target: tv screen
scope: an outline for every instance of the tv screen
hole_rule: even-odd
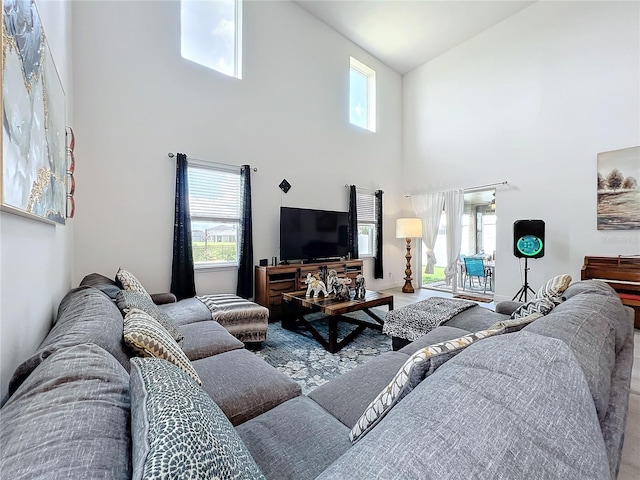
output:
[[[280,258],[285,261],[300,260],[316,260],[338,258],[347,256],[348,250],[348,212],[343,212],[285,207],[281,207],[280,216]]]

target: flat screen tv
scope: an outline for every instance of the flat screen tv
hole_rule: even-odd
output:
[[[346,257],[348,252],[348,213],[344,212],[286,207],[281,207],[280,216],[280,256],[283,261],[294,261],[301,260],[305,261],[331,259]]]

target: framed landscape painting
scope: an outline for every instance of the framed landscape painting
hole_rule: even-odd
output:
[[[640,147],[632,147],[623,149],[599,153],[597,157],[597,230],[623,230],[640,229]]]
[[[3,94],[2,180],[1,185],[3,209],[30,217],[41,218],[64,224],[66,215],[67,165],[65,138],[65,94],[33,0],[3,0],[2,22],[3,34],[2,90]]]

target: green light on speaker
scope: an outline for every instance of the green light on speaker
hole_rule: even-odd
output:
[[[533,235],[526,235],[519,238],[516,245],[517,250],[523,255],[529,257],[534,256],[541,252],[543,248],[543,244],[542,240],[538,237]]]

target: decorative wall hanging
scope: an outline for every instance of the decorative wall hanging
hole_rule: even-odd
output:
[[[71,127],[66,127],[66,144],[67,166],[67,187],[66,218],[73,218],[75,213],[75,179],[74,175],[75,167],[75,159],[74,155],[75,141],[74,133]]]
[[[34,0],[28,1],[3,0],[3,58],[2,71],[3,107],[2,198],[2,203],[10,212],[43,218],[64,224],[67,211],[67,158],[65,154],[65,94],[51,54]]]
[[[640,229],[640,175],[640,146],[611,151],[598,153],[597,158],[597,230],[623,230]]]
[[[290,190],[291,186],[291,184],[285,179],[283,179],[279,185],[279,187],[285,194]]]

